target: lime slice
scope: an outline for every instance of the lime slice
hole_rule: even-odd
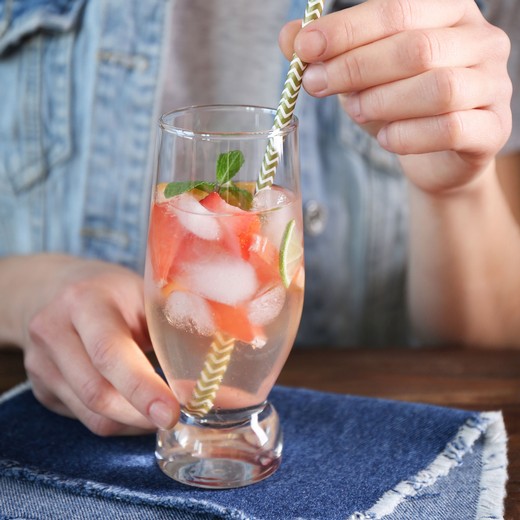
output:
[[[300,265],[303,254],[303,247],[296,231],[296,222],[293,218],[287,225],[284,231],[280,247],[279,262],[279,268],[282,281],[285,287],[289,287]]]

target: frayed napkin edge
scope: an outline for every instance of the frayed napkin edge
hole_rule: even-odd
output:
[[[476,441],[484,435],[485,439],[482,458],[483,465],[480,483],[480,493],[477,509],[476,520],[483,520],[503,518],[506,492],[507,472],[507,434],[501,412],[481,412],[476,417],[468,419],[461,427],[455,436],[429,466],[410,479],[402,481],[392,489],[383,494],[381,498],[365,513],[357,512],[349,516],[346,520],[379,520],[395,512],[396,508],[408,499],[413,497],[426,488],[433,485],[440,478],[448,475],[451,470],[462,463],[463,457],[471,451]]]
[[[478,504],[476,519],[483,520],[503,518],[504,514],[504,503],[506,496],[506,484],[508,479],[507,470],[507,434],[502,414],[498,412],[489,412],[484,415],[491,416],[488,431],[485,433],[487,440],[484,445],[483,452],[483,467],[480,485],[480,495]]]
[[[404,480],[387,492],[365,513],[355,512],[345,520],[378,520],[393,513],[400,504],[432,485],[440,478],[448,475],[451,470],[462,463],[463,457],[471,451],[476,441],[484,435],[485,439],[482,457],[483,464],[480,485],[480,493],[475,520],[490,520],[503,517],[506,493],[507,473],[507,435],[502,413],[498,412],[481,412],[466,421],[445,448],[426,469],[422,470],[409,480]],[[60,476],[20,467],[15,463],[6,461],[0,462],[3,472],[25,480],[37,480],[53,487],[57,486],[66,489],[71,484],[75,486],[82,483],[83,490],[92,495],[111,499],[124,500],[135,503],[145,503],[149,505],[155,502],[150,495],[132,492],[126,497],[127,490],[113,486],[105,486],[92,481],[82,480],[73,483],[68,479],[62,482]],[[255,520],[241,511],[216,505],[214,502],[196,499],[173,500],[173,503],[165,503],[163,498],[155,504],[164,507],[195,505],[199,507],[199,512],[209,512],[215,514],[226,514],[230,520]],[[30,381],[26,381],[0,395],[0,404],[32,388]],[[75,492],[74,486],[68,491]]]

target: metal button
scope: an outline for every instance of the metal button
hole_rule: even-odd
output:
[[[325,209],[321,204],[314,200],[309,200],[305,205],[303,209],[304,227],[306,232],[310,235],[315,236],[320,235],[324,231],[326,222],[326,213]]]

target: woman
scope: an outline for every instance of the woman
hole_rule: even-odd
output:
[[[281,68],[271,43],[281,23],[276,13],[283,9],[291,19],[303,15],[305,1],[265,2],[260,6],[187,0],[146,2],[78,0],[72,2],[24,3],[23,11],[11,11],[2,3],[5,28],[0,43],[3,102],[0,123],[1,190],[0,341],[23,347],[26,368],[38,400],[58,413],[76,416],[97,434],[121,434],[174,425],[179,407],[165,383],[158,377],[142,352],[150,347],[143,311],[141,271],[147,224],[149,171],[152,163],[154,126],[159,114],[181,104],[221,102],[274,104],[280,87],[273,70]],[[309,63],[298,108],[300,116],[307,274],[306,303],[298,343],[331,345],[453,342],[492,347],[517,345],[519,336],[520,252],[518,197],[504,191],[495,160],[511,132],[511,82],[506,70],[510,42],[503,31],[488,24],[473,0],[372,0],[327,14],[301,31],[299,21],[282,27],[279,45],[288,58],[294,50]]]

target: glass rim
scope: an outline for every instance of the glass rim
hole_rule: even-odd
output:
[[[173,124],[166,120],[174,116],[210,109],[217,111],[228,111],[232,110],[256,112],[271,113],[273,122],[274,121],[277,110],[271,107],[255,105],[233,104],[208,104],[206,105],[192,105],[172,110],[162,115],[159,119],[159,126],[161,130],[171,134],[186,138],[207,140],[220,139],[232,140],[257,139],[270,139],[274,137],[284,137],[297,129],[299,123],[297,117],[293,114],[288,124],[281,128],[275,128],[271,125],[268,129],[263,130],[228,132],[219,131],[211,132],[200,132],[184,128],[180,125]]]

